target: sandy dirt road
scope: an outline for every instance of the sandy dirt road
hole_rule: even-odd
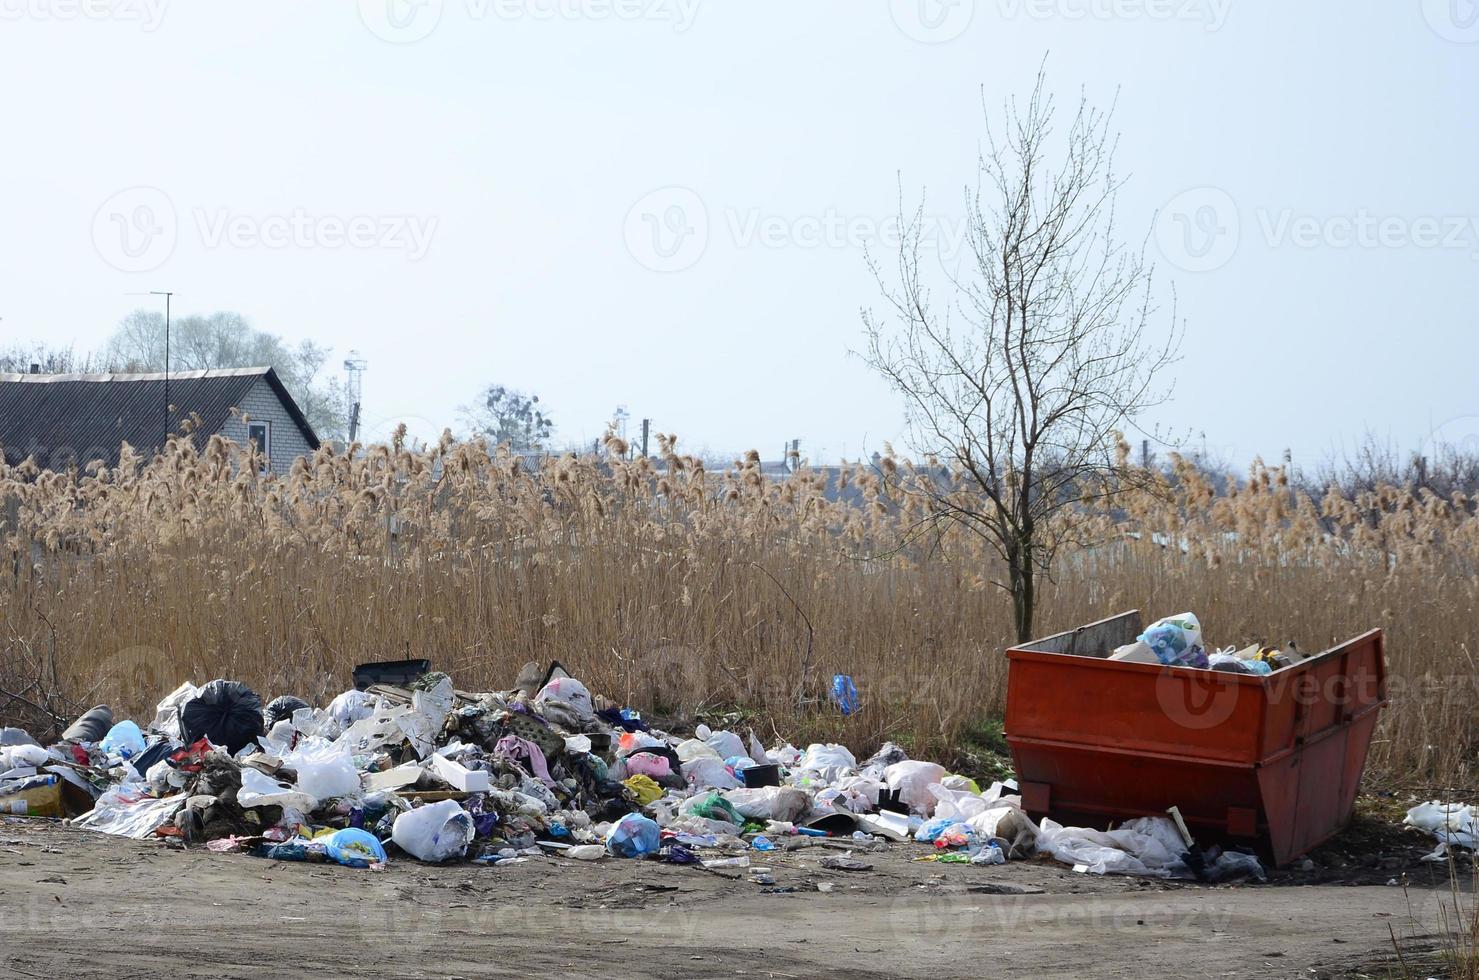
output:
[[[823,975],[938,977],[1003,974],[1024,977],[1337,977],[1389,954],[1388,923],[1411,935],[1409,899],[1420,921],[1437,921],[1437,878],[1411,886],[1310,884],[1212,887],[1079,875],[1050,862],[1019,862],[991,869],[911,861],[928,850],[908,844],[858,856],[873,866],[867,871],[828,871],[819,860],[837,852],[815,847],[763,859],[783,892],[768,893],[746,876],[730,879],[699,870],[652,863],[535,858],[517,865],[430,867],[402,858],[380,873],[111,839],[45,821],[0,820],[0,975],[22,977],[436,977],[527,976],[798,977]]]

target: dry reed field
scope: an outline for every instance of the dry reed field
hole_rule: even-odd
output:
[[[59,717],[101,701],[140,715],[184,679],[242,678],[267,698],[290,692],[320,703],[347,686],[355,662],[424,655],[466,689],[507,688],[524,662],[554,658],[610,698],[678,718],[740,712],[764,739],[841,739],[865,752],[884,739],[957,760],[986,738],[1001,712],[1013,610],[982,541],[932,518],[924,501],[898,491],[914,474],[894,460],[844,473],[853,500],[829,500],[823,475],[803,467],[781,481],[762,475],[755,453],[716,473],[663,438],[660,458],[562,457],[532,468],[504,450],[446,438],[421,452],[395,441],[347,458],[325,449],[281,477],[261,477],[241,449],[216,436],[198,451],[183,437],[152,462],[127,452],[119,467],[70,475],[39,472],[30,464],[0,470],[4,586],[0,602],[0,717],[43,733],[46,709]],[[1479,739],[1475,659],[1479,614],[1479,523],[1473,501],[1388,487],[1349,498],[1334,491],[1317,500],[1290,487],[1283,470],[1255,465],[1242,488],[1224,496],[1180,459],[1107,511],[1074,524],[1075,544],[1043,584],[1036,631],[1041,636],[1138,606],[1151,618],[1189,610],[1199,614],[1210,645],[1296,641],[1304,651],[1323,649],[1376,625],[1386,630],[1392,704],[1378,727],[1370,771],[1413,787],[1472,787]],[[845,718],[825,698],[834,672],[855,677],[865,708]]]

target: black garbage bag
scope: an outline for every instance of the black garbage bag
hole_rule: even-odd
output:
[[[180,744],[171,739],[163,738],[150,745],[141,753],[129,760],[133,767],[140,776],[147,776],[148,769],[156,763],[167,758],[181,747]]]
[[[92,743],[101,741],[114,724],[114,719],[110,707],[106,705],[99,705],[90,709],[79,717],[63,732],[62,739],[66,741]]]
[[[290,719],[296,710],[312,707],[306,701],[298,697],[290,695],[285,695],[276,698],[267,705],[264,719],[266,728],[269,729],[279,721]]]
[[[195,697],[185,702],[179,711],[182,735],[187,745],[204,737],[233,754],[265,733],[262,702],[258,695],[241,682],[218,679],[205,684]]]

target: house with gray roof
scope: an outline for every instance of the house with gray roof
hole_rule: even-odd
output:
[[[240,444],[255,440],[275,473],[287,473],[295,459],[318,448],[320,440],[272,367],[249,368],[138,374],[0,374],[0,450],[6,463],[16,465],[31,457],[44,469],[62,471],[97,459],[116,467],[124,441],[145,457],[161,450],[168,433],[179,434],[185,421],[199,417],[192,434],[197,449],[217,432]]]

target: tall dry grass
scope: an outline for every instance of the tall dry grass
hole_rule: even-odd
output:
[[[858,499],[840,504],[824,496],[825,477],[805,468],[779,482],[762,475],[755,454],[718,473],[664,441],[660,461],[564,457],[531,470],[505,451],[449,439],[418,453],[395,441],[350,458],[324,450],[283,476],[259,478],[237,447],[215,436],[199,452],[184,438],[153,462],[126,453],[119,467],[72,475],[0,468],[5,567],[0,595],[0,689],[0,715],[39,725],[32,703],[59,712],[101,701],[139,715],[182,680],[239,677],[267,696],[291,692],[319,702],[346,687],[355,662],[425,655],[467,689],[508,687],[525,661],[557,658],[598,691],[642,708],[692,717],[709,710],[737,710],[790,739],[841,738],[862,749],[889,738],[936,755],[960,750],[1001,711],[1012,614],[987,547],[965,532],[931,524],[925,503],[896,493],[893,464],[843,474]],[[1042,589],[1038,632],[1044,635],[1136,606],[1153,615],[1195,610],[1215,644],[1292,640],[1318,650],[1376,625],[1386,628],[1394,697],[1373,746],[1372,766],[1422,785],[1464,786],[1474,779],[1479,523],[1472,504],[1387,488],[1354,498],[1301,499],[1278,470],[1255,466],[1246,490],[1220,498],[1192,467],[1179,463],[1158,485],[1094,519],[1086,543],[1068,554]],[[832,674],[853,674],[867,707],[845,718],[826,704]]]

